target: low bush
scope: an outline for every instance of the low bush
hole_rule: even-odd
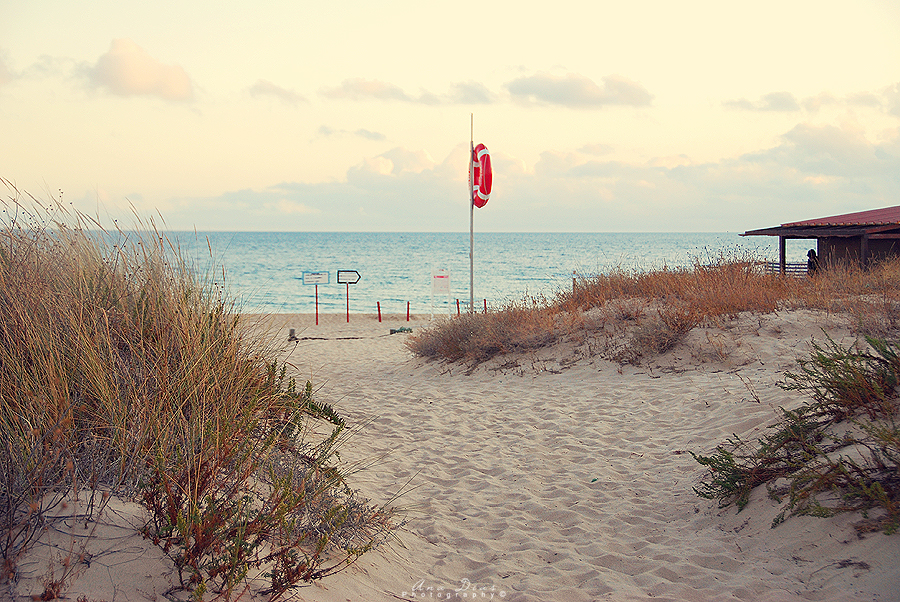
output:
[[[873,516],[857,527],[861,530],[882,529],[892,534],[900,525],[900,434],[895,417],[899,408],[897,386],[900,369],[897,344],[869,337],[865,349],[844,348],[829,339],[826,345],[814,345],[810,359],[802,360],[800,373],[787,373],[781,387],[809,393],[813,400],[794,410],[781,409],[781,419],[754,444],[734,436],[709,456],[691,453],[695,459],[710,470],[695,491],[701,497],[718,500],[722,508],[734,503],[741,509],[747,506],[752,489],[765,483],[774,499],[788,498],[787,509],[776,518],[773,527],[785,519],[785,513],[828,516],[847,511],[860,511]],[[840,423],[848,423],[847,428],[835,428]]]
[[[412,352],[421,357],[438,358],[452,361],[461,360],[477,363],[485,361],[499,354],[538,349],[554,343],[560,336],[555,319],[556,313],[544,307],[535,300],[525,299],[519,302],[510,303],[498,310],[484,313],[467,313],[449,320],[438,322],[435,326],[424,329],[407,340],[407,346]]]

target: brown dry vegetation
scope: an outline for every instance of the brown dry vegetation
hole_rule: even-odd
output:
[[[602,356],[625,363],[639,363],[640,359],[668,351],[697,325],[719,325],[744,313],[769,313],[784,309],[813,309],[847,317],[859,333],[883,337],[896,332],[900,326],[900,259],[884,260],[865,270],[852,266],[838,266],[819,273],[815,278],[789,277],[765,273],[759,262],[749,258],[723,254],[688,268],[641,271],[618,270],[578,281],[571,291],[561,291],[554,299],[542,301],[527,299],[488,313],[469,314],[438,323],[409,338],[408,346],[417,356],[476,364],[503,353],[541,348],[563,339],[594,340]]]
[[[266,590],[276,597],[292,587],[342,569],[384,538],[392,528],[390,512],[358,499],[332,461],[345,424],[331,408],[314,400],[311,385],[297,389],[264,341],[249,338],[218,289],[194,275],[165,237],[151,227],[139,232],[103,232],[87,217],[25,199],[10,183],[3,181],[13,196],[2,202],[0,225],[0,584],[17,579],[18,562],[46,526],[48,511],[86,494],[90,499],[87,521],[115,494],[138,500],[149,510],[144,534],[173,558],[182,587],[202,599],[205,591],[229,599],[247,587],[247,576],[266,574]],[[44,600],[62,595],[59,579],[51,579]],[[312,442],[305,436],[315,423],[325,427],[325,436]]]

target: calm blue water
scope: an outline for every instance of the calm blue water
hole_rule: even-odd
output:
[[[181,245],[182,254],[201,272],[212,273],[219,284],[223,281],[230,298],[236,301],[238,310],[245,313],[314,312],[316,287],[303,284],[303,272],[329,272],[330,284],[318,286],[319,312],[345,313],[347,286],[337,283],[337,270],[356,270],[361,276],[359,283],[349,286],[350,313],[376,313],[376,302],[380,301],[383,313],[405,313],[408,300],[413,313],[432,312],[432,269],[445,267],[450,273],[451,289],[450,302],[454,313],[457,297],[465,308],[469,298],[469,233],[340,233],[180,232],[168,234]],[[777,259],[777,237],[743,237],[729,233],[475,233],[475,304],[481,308],[485,298],[490,307],[529,296],[552,296],[558,289],[570,287],[573,272],[582,275],[601,273],[617,267],[640,270],[691,265],[696,260],[726,252],[752,253],[760,259]],[[805,261],[806,246],[803,241],[788,241],[788,261]],[[447,312],[447,295],[435,299],[435,312]]]

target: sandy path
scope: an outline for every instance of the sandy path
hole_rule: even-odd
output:
[[[341,456],[350,463],[380,457],[377,465],[355,476],[353,483],[376,502],[407,488],[396,504],[409,509],[409,524],[397,543],[380,558],[364,558],[357,569],[300,594],[307,599],[385,599],[460,598],[477,584],[477,597],[519,600],[761,600],[895,600],[900,586],[897,564],[900,538],[875,534],[858,541],[847,516],[828,520],[795,516],[774,530],[769,527],[779,507],[761,495],[741,514],[697,497],[691,488],[704,472],[686,450],[707,453],[734,432],[746,437],[773,422],[773,408],[800,400],[772,385],[819,328],[786,317],[771,317],[773,337],[757,329],[754,340],[745,339],[740,369],[721,363],[692,368],[676,354],[659,361],[671,370],[626,367],[585,359],[560,372],[551,355],[519,358],[519,366],[498,370],[441,365],[413,358],[402,344],[406,334],[386,334],[401,324],[356,318],[352,324],[328,323],[326,340],[301,340],[289,356],[301,375],[320,385],[319,398],[334,404],[351,422],[362,426]],[[317,336],[313,326],[300,336]]]

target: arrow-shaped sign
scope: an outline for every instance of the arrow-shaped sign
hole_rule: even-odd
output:
[[[357,270],[337,270],[337,284],[357,284],[361,277]]]

